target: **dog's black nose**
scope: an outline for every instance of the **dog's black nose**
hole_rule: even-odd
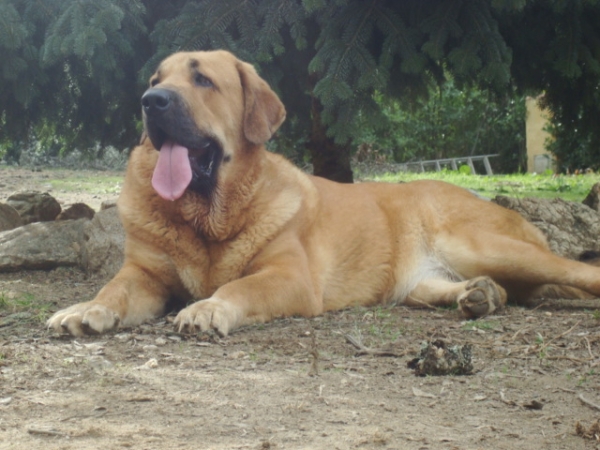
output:
[[[141,101],[144,112],[149,115],[165,112],[170,106],[172,102],[172,92],[166,89],[156,88],[150,88],[142,95]]]

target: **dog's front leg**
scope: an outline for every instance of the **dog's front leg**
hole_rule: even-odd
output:
[[[66,333],[76,336],[104,333],[113,329],[121,324],[127,326],[138,325],[144,321],[161,315],[170,292],[162,281],[137,265],[126,262],[123,267],[109,283],[103,287],[93,301],[79,303],[55,313],[47,322],[48,327],[60,333]]]
[[[323,313],[322,300],[316,294],[306,265],[281,265],[277,264],[266,267],[255,273],[233,281],[222,286],[210,298],[196,302],[184,309],[176,316],[174,323],[176,328],[181,332],[206,331],[213,328],[220,336],[225,336],[232,330],[245,324],[266,322],[275,318],[297,315],[308,317]]]

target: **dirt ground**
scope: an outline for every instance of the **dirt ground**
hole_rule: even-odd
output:
[[[133,329],[122,329],[108,335],[79,339],[61,337],[45,330],[44,321],[55,310],[94,296],[104,281],[88,279],[78,270],[65,268],[53,271],[0,274],[0,449],[277,449],[600,449],[598,429],[588,430],[600,417],[600,302],[539,304],[534,310],[512,306],[494,316],[471,322],[463,321],[456,310],[416,310],[394,305],[344,310],[312,319],[293,318],[241,329],[224,339],[209,334],[189,336],[174,333],[171,316]],[[475,369],[473,375],[416,377],[406,364],[417,355],[422,343],[439,338],[452,345],[472,344]],[[48,173],[1,169],[0,174],[0,202],[13,190],[43,186]],[[94,205],[115,195],[54,190],[52,194],[65,203],[88,200]],[[360,351],[347,341],[348,334],[367,348]]]

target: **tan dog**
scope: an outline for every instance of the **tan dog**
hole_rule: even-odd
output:
[[[248,64],[223,51],[174,54],[163,62],[151,80],[151,85],[142,98],[147,137],[132,153],[118,206],[127,235],[124,266],[93,300],[59,311],[47,322],[50,328],[75,335],[108,332],[119,325],[133,326],[163,314],[170,297],[196,301],[179,312],[174,325],[181,331],[203,331],[213,329],[223,336],[239,326],[293,315],[314,316],[328,310],[393,301],[412,306],[444,306],[456,304],[468,318],[486,315],[505,304],[508,295],[519,302],[544,292],[593,297],[600,296],[600,268],[552,255],[541,232],[514,212],[478,198],[463,189],[442,182],[424,181],[402,184],[365,183],[346,186],[304,174],[280,156],[267,152],[263,145],[285,120],[285,109],[276,95]]]

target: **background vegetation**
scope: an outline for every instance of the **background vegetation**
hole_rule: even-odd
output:
[[[110,145],[125,149],[135,143],[140,132],[139,99],[149,75],[161,58],[176,50],[225,48],[260,66],[261,72],[279,92],[289,112],[278,146],[300,160],[311,160],[315,173],[342,181],[351,181],[350,154],[359,142],[372,143],[398,160],[465,154],[500,152],[506,155],[506,170],[518,170],[522,149],[522,94],[545,92],[545,105],[553,112],[555,139],[552,148],[562,167],[597,167],[600,163],[600,127],[596,126],[600,107],[600,0],[172,0],[0,0],[0,143],[5,160],[18,160],[21,149],[37,148],[55,155],[77,149],[100,155]]]
[[[507,173],[526,171],[525,125],[526,113],[524,97],[510,91],[501,96],[475,87],[468,89],[457,89],[451,78],[441,85],[430,88],[429,96],[406,103],[377,94],[375,98],[388,122],[388,129],[376,129],[366,124],[359,126],[361,133],[353,142],[363,150],[366,144],[375,160],[382,159],[387,161],[406,162],[497,153],[499,157],[493,159],[493,168],[496,173]]]
[[[432,179],[445,181],[474,191],[487,198],[493,198],[499,195],[521,198],[531,197],[544,198],[561,198],[568,201],[581,202],[589,193],[593,185],[600,181],[600,176],[595,174],[577,176],[569,175],[539,174],[519,174],[484,176],[480,175],[472,175],[467,172],[445,170],[441,172],[409,173],[389,173],[376,176],[370,176],[365,179],[372,181],[399,182],[406,182],[423,179]]]

